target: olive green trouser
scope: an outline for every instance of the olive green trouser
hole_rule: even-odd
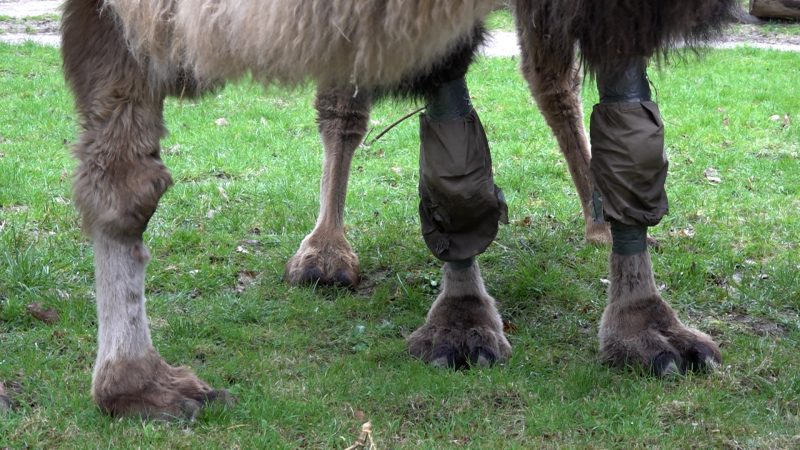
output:
[[[482,253],[494,239],[498,230],[498,220],[507,223],[507,207],[501,190],[494,183],[492,173],[492,163],[487,139],[477,113],[472,109],[465,117],[449,120],[431,120],[426,114],[420,115],[420,176],[419,187],[420,203],[419,208],[422,232],[425,242],[435,256],[444,261],[462,261]]]
[[[591,118],[590,131],[592,154],[590,169],[592,181],[602,200],[602,212],[605,220],[626,225],[655,226],[668,211],[668,202],[664,187],[667,174],[668,164],[664,149],[664,127],[657,105],[651,101],[633,102],[603,103],[595,105]]]

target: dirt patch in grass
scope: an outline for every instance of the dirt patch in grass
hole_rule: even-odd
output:
[[[753,334],[760,336],[785,336],[788,331],[787,326],[764,318],[737,313],[733,313],[725,316],[722,320],[738,330]]]
[[[732,26],[721,40],[725,42],[750,42],[762,44],[785,44],[800,45],[800,23],[796,22],[780,21],[771,21],[758,24],[741,24]]]
[[[55,34],[59,32],[59,19],[44,17],[42,18],[6,18],[0,21],[0,34]]]

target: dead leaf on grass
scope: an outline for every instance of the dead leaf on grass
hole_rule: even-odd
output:
[[[704,175],[706,179],[710,182],[714,184],[718,184],[722,181],[719,175],[719,171],[713,167],[709,167],[704,171]]]
[[[694,236],[695,232],[692,226],[688,225],[687,227],[678,229],[673,228],[669,230],[669,234],[671,237],[686,238],[690,238]]]
[[[354,450],[358,449],[373,450],[377,449],[373,440],[372,435],[372,429],[371,422],[368,421],[362,425],[362,429],[360,434],[358,438],[354,444],[346,448],[345,450]]]
[[[56,310],[52,309],[45,308],[42,304],[38,303],[34,303],[26,306],[26,310],[35,318],[43,322],[48,324],[52,324],[58,322],[59,318],[59,314]]]
[[[215,125],[222,127],[228,126],[229,124],[228,120],[225,118],[219,118],[215,120]]]
[[[516,222],[517,225],[521,227],[526,228],[530,227],[532,220],[530,216],[525,216],[524,218]]]

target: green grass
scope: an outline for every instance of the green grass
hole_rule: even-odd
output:
[[[487,284],[511,326],[512,359],[499,368],[458,372],[433,369],[407,356],[403,338],[422,323],[441,274],[419,237],[417,213],[417,124],[409,119],[372,146],[357,151],[347,206],[348,236],[361,259],[364,281],[358,291],[286,286],[280,282],[283,266],[315,221],[321,152],[313,118],[311,87],[293,92],[239,84],[199,103],[169,100],[166,115],[171,134],[164,142],[164,157],[178,183],[165,195],[145,237],[154,259],[148,270],[147,296],[154,343],[168,362],[191,365],[207,382],[230,389],[240,400],[234,408],[206,410],[194,423],[169,424],[110,419],[99,412],[89,398],[96,326],[93,295],[92,250],[79,231],[79,219],[70,201],[70,174],[75,164],[68,150],[77,133],[71,98],[63,83],[57,49],[0,45],[0,377],[18,404],[0,423],[0,447],[21,448],[344,448],[356,439],[362,422],[370,419],[379,448],[683,447],[784,448],[800,446],[800,275],[800,97],[797,90],[800,55],[744,49],[711,52],[701,61],[690,59],[652,74],[667,128],[671,213],[651,232],[663,246],[653,254],[657,283],[685,321],[714,335],[726,358],[720,373],[663,381],[598,365],[596,327],[605,303],[608,249],[584,246],[578,202],[558,148],[532,102],[513,59],[482,60],[470,73],[471,91],[491,141],[497,181],[507,195],[512,220],[481,260]],[[402,103],[377,106],[372,118],[376,133],[415,105]],[[58,311],[60,320],[51,326],[35,320],[24,308],[35,301]],[[255,282],[238,294],[236,281],[245,270],[256,274]],[[714,167],[722,183],[707,182],[703,171]],[[586,111],[597,97],[587,82]],[[223,116],[230,125],[214,125]]]
[[[485,24],[486,28],[490,30],[511,32],[515,30],[515,22],[514,17],[510,10],[506,8],[499,9],[491,13],[487,18]]]

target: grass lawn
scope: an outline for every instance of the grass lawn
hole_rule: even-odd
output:
[[[409,119],[373,145],[357,151],[347,206],[348,235],[361,260],[364,279],[358,290],[288,286],[280,282],[283,266],[315,222],[321,153],[313,117],[313,87],[294,92],[239,84],[199,103],[169,100],[166,115],[171,134],[163,144],[163,156],[178,183],[165,195],[145,237],[154,259],[148,270],[147,295],[154,343],[168,362],[189,365],[214,386],[227,388],[240,399],[236,407],[207,409],[194,423],[151,423],[107,418],[92,403],[89,396],[96,330],[91,247],[79,231],[79,220],[70,199],[70,176],[75,163],[68,152],[77,130],[70,96],[64,86],[57,49],[0,44],[0,377],[17,406],[0,421],[0,447],[21,448],[345,448],[355,440],[364,421],[371,420],[379,448],[683,447],[784,448],[800,446],[800,96],[800,55],[747,49],[717,51],[676,63],[652,76],[667,128],[671,212],[651,233],[662,245],[653,254],[657,282],[685,322],[709,332],[720,344],[726,361],[718,373],[663,380],[605,368],[597,363],[597,323],[605,305],[608,249],[585,246],[578,201],[557,146],[530,98],[513,59],[483,60],[469,73],[473,98],[491,141],[497,181],[508,198],[511,220],[481,259],[486,282],[508,324],[514,355],[503,367],[458,372],[434,369],[408,357],[403,338],[421,324],[440,281],[439,265],[421,242],[417,213],[417,121]],[[402,103],[379,105],[372,116],[373,135],[416,105]],[[25,308],[34,302],[58,312],[58,320],[50,324],[35,319]],[[597,97],[587,82],[585,102],[587,112]]]

